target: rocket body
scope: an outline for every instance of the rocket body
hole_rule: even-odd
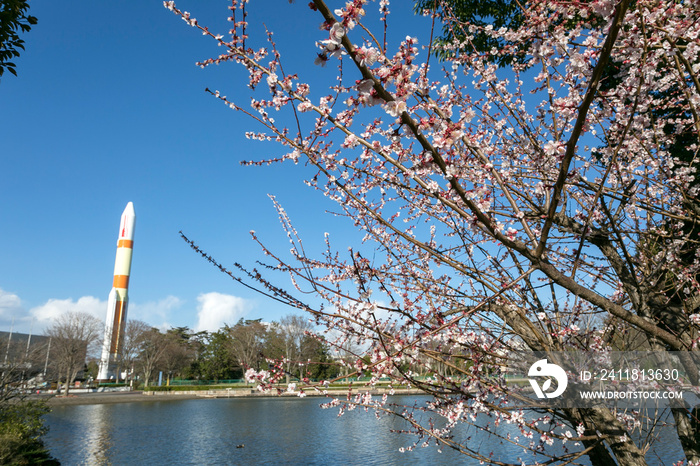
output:
[[[114,368],[119,359],[127,317],[128,291],[134,240],[135,214],[132,201],[126,207],[121,217],[115,262],[112,288],[109,294],[103,348],[99,367],[98,380],[107,381],[113,376],[118,376],[114,372]]]

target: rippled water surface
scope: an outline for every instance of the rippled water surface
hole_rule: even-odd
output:
[[[133,464],[383,464],[391,465],[472,464],[479,463],[445,447],[441,453],[433,446],[406,453],[399,452],[399,448],[411,445],[414,437],[389,432],[390,429],[406,429],[395,417],[375,418],[374,413],[352,411],[339,418],[337,409],[321,410],[318,405],[325,400],[310,398],[293,398],[201,399],[55,407],[46,420],[51,430],[45,439],[53,455],[65,465],[90,464],[128,465]],[[496,457],[509,462],[517,462],[519,457],[533,462],[532,455],[524,455],[523,450],[480,431],[465,428],[455,433],[464,439],[469,438],[469,446],[482,452],[493,452]],[[651,464],[668,464],[681,458],[677,440],[659,443],[661,450],[654,458],[648,458]],[[501,434],[520,434],[511,426],[502,424],[498,429]],[[413,404],[412,399],[396,397],[395,402]]]

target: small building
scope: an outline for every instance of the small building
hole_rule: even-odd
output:
[[[43,382],[44,377],[51,364],[50,353],[50,340],[47,336],[0,331],[0,367],[3,377],[2,383],[28,383],[33,386],[39,381]]]

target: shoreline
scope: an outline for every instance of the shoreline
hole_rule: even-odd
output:
[[[297,392],[286,392],[281,394],[273,393],[261,393],[254,389],[235,389],[227,390],[181,391],[163,392],[152,392],[134,391],[79,393],[66,396],[45,394],[28,396],[29,400],[45,400],[50,407],[62,406],[106,404],[138,402],[155,402],[196,399],[256,398],[260,397],[279,398],[301,398]],[[421,395],[426,393],[416,389],[395,389],[392,394],[388,389],[356,389],[353,394],[370,392],[373,396],[394,395]],[[306,397],[322,397],[347,396],[347,390],[330,390],[325,393],[311,390],[304,393]]]
[[[54,395],[34,395],[27,398],[31,400],[42,400],[46,401],[49,407],[76,405],[84,405],[107,404],[136,402],[155,401],[168,401],[169,397],[166,399],[156,399],[151,395],[146,394],[141,391],[132,391],[128,392],[107,392],[91,393],[69,394],[68,396]],[[173,399],[192,399],[198,397],[194,395],[187,395],[181,398],[179,397]]]

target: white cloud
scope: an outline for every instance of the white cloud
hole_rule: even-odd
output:
[[[69,311],[84,312],[93,315],[102,321],[105,319],[107,302],[91,296],[84,296],[75,301],[72,299],[49,299],[45,304],[33,308],[29,310],[29,314],[35,321],[38,327],[43,329],[49,326],[55,318]]]
[[[19,296],[11,292],[6,291],[0,288],[0,329],[5,330],[10,330],[14,323],[15,328],[18,326],[23,327],[29,320],[28,316],[24,315],[24,310]]]
[[[172,317],[173,312],[182,306],[183,300],[175,296],[170,295],[157,301],[151,301],[144,303],[138,303],[129,304],[128,313],[128,319],[133,320],[140,320],[148,323],[163,330],[171,327],[169,321]]]
[[[86,312],[104,321],[106,310],[106,302],[91,296],[84,296],[75,301],[71,299],[50,299],[44,304],[27,310],[21,299],[17,294],[0,289],[0,329],[7,331],[11,329],[17,332],[26,333],[41,333],[50,325],[56,317],[68,311]]]
[[[9,331],[11,327],[17,332],[27,333],[31,331],[36,334],[41,333],[52,324],[55,318],[68,311],[86,312],[104,321],[107,310],[107,302],[92,296],[84,296],[77,299],[50,299],[43,304],[28,309],[26,305],[18,295],[0,288],[0,330]],[[194,330],[199,331],[204,330],[215,331],[227,324],[233,325],[241,318],[246,316],[253,308],[253,302],[235,296],[214,292],[200,294],[197,298],[197,319]],[[175,325],[191,325],[194,316],[192,311],[183,314],[182,309],[185,303],[183,299],[171,295],[155,301],[129,303],[127,319],[132,320],[142,320],[155,327],[165,330]]]
[[[30,309],[27,320],[32,319],[35,323],[35,329],[46,329],[56,317],[68,311],[86,312],[96,317],[101,321],[105,321],[107,310],[107,302],[91,296],[80,297],[76,302],[72,299],[50,299],[44,304]],[[151,301],[144,303],[129,302],[127,313],[127,320],[142,320],[154,326],[164,329],[171,327],[168,321],[172,316],[172,311],[182,306],[182,300],[174,296],[168,296],[157,301]]]
[[[241,318],[245,316],[253,307],[251,302],[235,296],[214,292],[200,294],[197,299],[199,303],[198,308],[198,321],[195,327],[194,331],[216,331],[226,324],[233,325]]]
[[[11,316],[16,312],[22,308],[21,301],[19,296],[11,292],[7,292],[0,288],[0,316],[4,317]]]

